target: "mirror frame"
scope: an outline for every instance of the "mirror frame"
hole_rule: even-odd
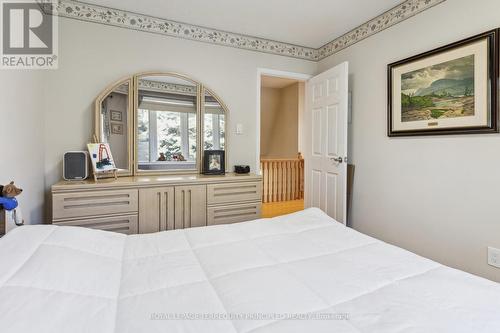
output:
[[[128,151],[127,153],[128,169],[118,169],[118,176],[130,176],[134,174],[133,159],[132,149],[133,149],[134,142],[131,124],[133,124],[133,100],[134,86],[132,77],[128,76],[113,83],[103,90],[98,96],[95,101],[94,128],[94,136],[97,140],[97,142],[102,142],[101,131],[102,124],[101,121],[101,109],[102,103],[108,96],[110,94],[120,86],[124,84],[128,83],[128,97],[127,108],[128,106],[127,115],[127,143]]]
[[[104,99],[112,92],[121,85],[128,83],[129,88],[127,120],[128,148],[128,159],[129,169],[119,169],[118,176],[153,175],[180,174],[198,174],[202,172],[204,145],[204,126],[205,104],[205,94],[209,94],[216,99],[224,111],[225,119],[224,129],[225,137],[225,144],[224,149],[226,156],[225,162],[226,172],[228,172],[229,138],[228,132],[230,115],[228,107],[215,92],[198,81],[193,79],[188,76],[172,72],[162,72],[152,71],[134,74],[121,79],[113,83],[104,89],[97,97],[95,101],[94,112],[94,136],[99,143],[102,139],[101,134],[101,105]],[[196,109],[197,119],[197,140],[196,169],[190,170],[139,170],[137,161],[138,147],[136,143],[138,132],[137,126],[139,79],[145,76],[171,76],[189,81],[196,86],[197,98],[197,105]]]
[[[205,96],[208,92],[219,104],[223,108],[224,112],[224,131],[225,139],[224,137],[225,164],[226,174],[228,171],[228,158],[229,152],[228,135],[229,113],[228,108],[219,96],[212,90],[201,84],[201,91],[200,95],[202,100],[201,103],[202,111],[201,109],[201,114],[204,117],[200,117],[201,123],[201,131],[202,129],[201,136],[202,136],[201,141],[202,146],[200,147],[204,148],[204,126],[205,104]],[[204,150],[202,148],[202,153]],[[200,172],[202,171],[200,168]]]

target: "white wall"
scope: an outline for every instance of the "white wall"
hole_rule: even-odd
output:
[[[349,61],[351,86],[353,97],[353,122],[351,128],[351,160],[356,166],[352,212],[353,228],[451,266],[495,280],[500,282],[500,270],[487,265],[486,246],[500,247],[500,135],[474,135],[404,138],[388,138],[386,134],[386,66],[390,63],[500,26],[500,2],[496,0],[448,0],[442,4],[371,37],[320,62],[321,71],[344,61]]]
[[[43,219],[44,173],[44,153],[43,98],[44,90],[43,71],[22,71],[2,70],[0,74],[0,140],[2,153],[0,160],[0,184],[4,185],[12,180],[25,191],[18,197],[19,205],[24,215],[25,222],[31,224],[41,223]]]

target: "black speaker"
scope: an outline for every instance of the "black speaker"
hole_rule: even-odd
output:
[[[88,176],[88,153],[84,151],[74,151],[70,152],[66,152],[64,155],[63,164],[63,178],[66,180],[85,180]]]

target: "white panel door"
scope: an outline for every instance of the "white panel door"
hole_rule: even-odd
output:
[[[305,207],[316,207],[320,208],[339,222],[346,224],[346,205],[347,195],[346,191],[347,175],[347,124],[348,102],[348,63],[346,62],[316,76],[308,81],[306,87],[307,105],[304,117],[305,169]]]

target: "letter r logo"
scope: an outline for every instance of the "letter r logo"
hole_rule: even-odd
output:
[[[40,6],[36,3],[32,2],[2,2],[3,54],[9,54],[13,55],[24,54],[33,54],[40,55],[53,53],[53,31],[52,16],[44,13]]]

